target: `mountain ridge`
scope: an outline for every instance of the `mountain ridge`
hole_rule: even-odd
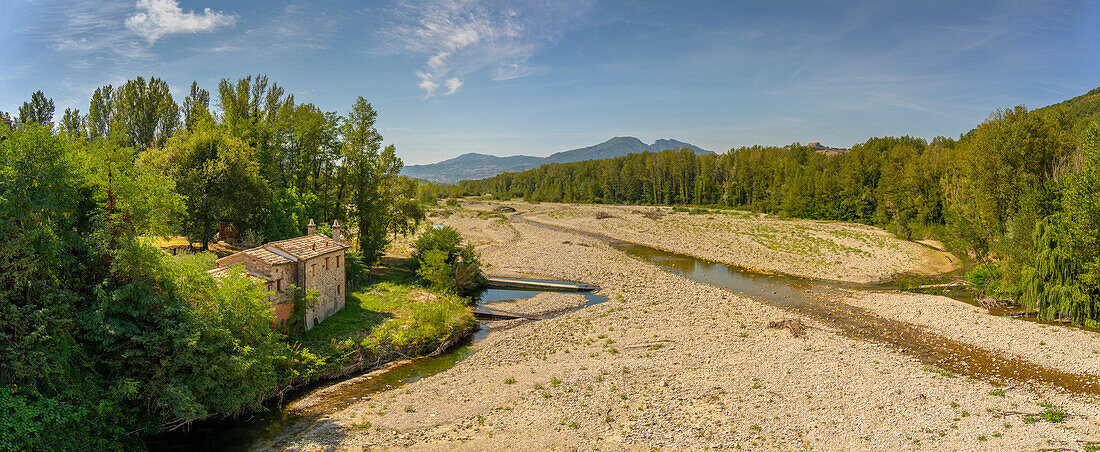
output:
[[[507,172],[515,172],[533,168],[550,163],[566,163],[623,156],[633,153],[650,152],[657,152],[670,149],[683,148],[689,149],[698,154],[713,154],[713,152],[688,143],[672,139],[658,139],[652,144],[647,144],[635,137],[614,137],[606,141],[592,146],[558,152],[545,157],[539,157],[523,155],[497,156],[472,152],[431,164],[411,165],[402,168],[402,174],[415,178],[438,182],[457,182],[461,180],[480,179]]]

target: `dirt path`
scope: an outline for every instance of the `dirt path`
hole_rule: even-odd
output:
[[[776,449],[1001,449],[1082,448],[1080,440],[1100,440],[1099,410],[1093,403],[1048,391],[999,387],[937,371],[894,349],[838,335],[823,323],[657,269],[582,235],[460,214],[442,220],[477,240],[489,273],[501,276],[538,276],[554,279],[580,280],[599,285],[610,301],[553,318],[491,333],[471,356],[447,371],[396,390],[380,393],[318,420],[302,437],[279,446],[293,450],[358,450],[375,446],[423,449],[648,449],[652,447]],[[1024,423],[1024,413],[1040,413],[1046,400],[1071,414],[1061,423]],[[797,318],[807,325],[806,336],[794,337],[786,330],[767,329],[768,321]]]

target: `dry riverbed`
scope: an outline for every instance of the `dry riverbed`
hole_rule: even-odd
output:
[[[929,274],[945,273],[957,267],[959,261],[954,256],[921,244],[900,240],[880,228],[848,223],[779,219],[771,216],[738,211],[714,210],[705,213],[691,214],[662,207],[541,204],[526,217],[537,222],[597,233],[622,240],[752,269],[773,271],[811,278],[862,283],[886,280],[899,273],[910,272]],[[512,203],[513,207],[528,211],[532,204]]]
[[[598,285],[610,301],[543,320],[494,331],[476,346],[476,352],[451,369],[396,390],[379,393],[319,419],[302,434],[277,444],[289,450],[360,450],[368,448],[460,449],[464,450],[712,448],[849,450],[854,449],[1083,449],[1088,441],[1100,440],[1100,411],[1091,400],[1040,388],[1002,387],[936,370],[891,347],[841,336],[826,324],[708,285],[685,279],[628,256],[592,238],[468,211],[433,220],[453,226],[478,245],[489,274],[581,281]],[[912,323],[969,344],[1000,350],[998,342],[1028,343],[1005,351],[1069,371],[1096,371],[1095,334],[990,317],[944,297],[859,292],[834,294],[838,299],[894,319]],[[783,230],[778,220],[759,219],[785,237],[812,237],[871,253],[885,252],[889,258],[879,266],[857,252],[821,244],[807,258],[837,263],[815,275],[812,265],[799,266],[794,257],[761,258],[756,264],[740,258],[726,262],[829,279],[874,280],[923,265],[926,249],[861,226],[810,222],[795,231]],[[647,244],[672,233],[657,227],[645,230],[593,226],[613,219],[592,217],[561,224]],[[518,311],[559,310],[582,302],[576,299],[547,297],[543,307],[536,299],[509,306]],[[747,231],[755,220],[673,214],[662,218],[683,216],[685,224],[705,225],[708,220]],[[688,244],[669,241],[669,249],[721,261],[722,254],[708,245],[687,251]],[[804,336],[794,337],[788,330],[766,328],[770,321],[798,318],[807,326]],[[1069,413],[1062,422],[1032,421],[1048,402]],[[700,243],[750,247],[728,230]],[[511,204],[519,210],[542,210],[548,220],[559,206]],[[600,206],[579,209],[608,210],[620,218],[631,218],[631,209]],[[496,206],[483,203],[463,206],[489,211]],[[708,237],[704,232],[676,233],[683,237]],[[785,253],[760,244],[759,253]],[[866,233],[849,243],[854,230]]]

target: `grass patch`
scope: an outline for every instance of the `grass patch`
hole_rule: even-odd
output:
[[[435,294],[419,286],[407,271],[394,271],[379,281],[345,297],[345,307],[297,338],[304,349],[320,363],[324,363],[318,373],[322,375],[339,371],[352,364],[353,355],[364,361],[372,362],[380,358],[385,362],[399,355],[413,356],[431,353],[441,344],[471,331],[477,324],[465,300],[459,296]]]
[[[943,376],[947,378],[956,378],[957,374],[948,370],[932,366],[925,366],[924,369],[925,371],[937,374]]]
[[[1042,402],[1037,405],[1045,409],[1039,414],[1039,418],[1051,423],[1058,423],[1063,421],[1066,417],[1066,413],[1063,409],[1048,402]]]

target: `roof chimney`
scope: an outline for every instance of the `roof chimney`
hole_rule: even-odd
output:
[[[312,235],[316,233],[316,227],[313,219],[311,218],[307,227],[307,235]]]
[[[332,239],[337,242],[342,244],[342,236],[338,220],[334,220],[332,224]]]

